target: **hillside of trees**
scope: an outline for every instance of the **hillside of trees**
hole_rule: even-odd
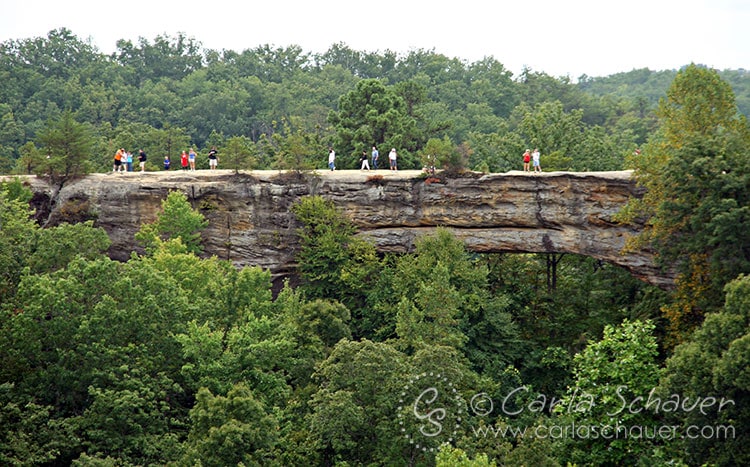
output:
[[[273,294],[269,271],[238,267],[202,252],[203,213],[178,191],[168,194],[156,222],[142,225],[135,238],[145,249],[122,263],[105,256],[111,240],[95,221],[43,227],[29,207],[32,194],[21,178],[6,177],[0,189],[0,464],[103,466],[180,465],[389,466],[750,465],[750,126],[747,121],[748,77],[745,71],[715,71],[692,63],[676,71],[637,70],[604,78],[557,78],[529,70],[515,78],[495,59],[467,63],[429,52],[362,54],[339,44],[317,57],[296,48],[209,52],[185,36],[119,43],[114,56],[104,56],[63,28],[43,38],[2,43],[0,53],[0,172],[42,176],[60,184],[90,171],[110,171],[116,147],[148,151],[148,170],[160,170],[160,158],[193,147],[199,152],[199,168],[207,168],[206,151],[216,145],[224,168],[312,169],[325,167],[328,146],[335,147],[344,168],[371,146],[398,148],[404,168],[419,167],[428,153],[458,177],[465,168],[484,171],[519,169],[524,148],[539,147],[545,169],[596,170],[631,168],[646,193],[619,212],[619,222],[645,222],[645,232],[629,240],[628,248],[652,248],[662,265],[680,272],[674,290],[659,290],[606,263],[570,254],[472,254],[446,229],[421,238],[412,254],[378,254],[342,213],[320,197],[304,197],[291,208],[299,226],[298,283]]]
[[[0,43],[0,173],[35,171],[40,155],[39,133],[67,110],[91,133],[92,149],[89,171],[107,171],[117,147],[133,151],[143,147],[151,157],[150,169],[158,169],[165,154],[173,158],[193,145],[204,164],[209,147],[231,148],[231,154],[248,154],[250,161],[243,157],[240,166],[260,168],[325,167],[328,146],[334,147],[344,167],[354,168],[359,155],[374,144],[382,150],[397,147],[404,168],[417,168],[429,141],[442,150],[445,144],[459,152],[467,167],[497,172],[518,168],[520,155],[526,147],[539,147],[549,168],[584,170],[607,170],[621,168],[625,156],[644,143],[655,127],[654,109],[677,71],[638,70],[601,78],[580,77],[577,82],[528,69],[516,77],[492,57],[471,63],[420,49],[401,56],[391,52],[363,53],[335,43],[324,54],[310,54],[295,46],[280,49],[263,46],[241,51],[203,50],[198,42],[183,35],[117,42],[117,51],[108,57],[64,28],[42,37]],[[750,113],[750,73],[728,70],[719,74],[732,85],[741,113]]]

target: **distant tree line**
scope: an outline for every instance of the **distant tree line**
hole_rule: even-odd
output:
[[[69,112],[73,120],[87,128],[87,170],[106,171],[117,148],[144,149],[150,155],[148,169],[158,169],[165,154],[174,158],[191,145],[200,151],[199,163],[206,165],[205,154],[212,145],[232,157],[231,168],[325,168],[326,147],[335,147],[341,168],[354,168],[361,152],[375,145],[382,149],[398,148],[403,168],[417,168],[428,150],[428,143],[449,142],[466,168],[489,171],[505,171],[518,168],[520,155],[526,147],[540,147],[548,169],[607,170],[622,168],[624,157],[643,144],[655,128],[655,107],[677,71],[635,70],[606,77],[579,77],[577,82],[528,69],[516,77],[492,56],[472,63],[426,50],[416,50],[402,56],[393,52],[358,52],[339,42],[320,54],[307,53],[297,46],[276,48],[266,45],[240,51],[203,49],[200,43],[182,34],[133,41],[119,40],[115,52],[107,56],[63,27],[49,32],[47,36],[0,43],[0,173],[42,171],[46,143],[42,136],[46,128]],[[741,112],[750,112],[750,76],[743,70],[720,72],[733,87]]]

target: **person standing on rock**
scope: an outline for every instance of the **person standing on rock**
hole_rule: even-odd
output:
[[[389,154],[389,158],[390,170],[397,170],[397,153],[395,149],[396,148],[392,148]]]
[[[368,158],[366,151],[363,151],[360,160],[361,166],[360,170],[365,170],[365,169],[369,171],[370,169]]]
[[[196,154],[193,149],[194,148],[190,148],[188,156],[189,160],[190,170],[195,171],[196,169]]]
[[[121,148],[116,151],[116,153],[114,156],[113,168],[113,172],[120,172],[122,164],[122,160],[124,155],[124,150]]]
[[[534,172],[541,172],[542,170],[540,164],[540,154],[539,149],[535,148],[532,154],[532,158],[534,170]]]
[[[335,152],[333,148],[329,148],[328,162],[328,166],[331,171],[335,171]]]
[[[374,147],[373,145],[371,154],[372,162],[372,169],[377,171],[379,153],[375,146]]]
[[[188,154],[183,150],[181,154],[181,162],[182,170],[187,170],[188,168],[189,161]]]
[[[213,146],[209,152],[208,155],[209,162],[209,166],[210,170],[214,170],[217,168],[218,160],[218,152],[215,146]]]
[[[164,166],[164,170],[169,170],[171,165],[171,160],[169,155],[168,154],[164,156],[164,163],[163,161]]]
[[[529,172],[530,170],[530,164],[531,158],[530,149],[526,149],[523,155],[523,168],[524,172]]]
[[[139,149],[139,155],[138,157],[140,169],[141,172],[145,172],[145,164],[147,159],[147,155],[143,149]]]
[[[126,171],[128,172],[132,172],[133,170],[133,157],[131,152],[130,151],[126,151],[125,156],[126,154]]]

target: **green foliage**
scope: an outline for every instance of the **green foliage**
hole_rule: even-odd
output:
[[[440,449],[436,457],[436,467],[496,467],[497,464],[493,461],[489,461],[487,454],[480,454],[471,459],[469,457],[464,451],[459,448],[455,448],[446,443],[440,446]]]
[[[446,229],[439,228],[434,235],[420,238],[417,242],[415,255],[403,255],[395,265],[397,278],[392,285],[393,294],[400,299],[386,310],[395,315],[397,336],[403,349],[411,351],[435,345],[443,345],[462,348],[476,370],[493,372],[501,370],[521,354],[517,327],[508,311],[508,304],[502,296],[491,297],[487,289],[487,269],[470,258],[463,245]]]
[[[354,462],[366,464],[373,462],[385,464],[402,463],[405,455],[409,451],[408,443],[402,438],[394,411],[399,405],[399,395],[402,389],[403,375],[408,373],[405,356],[386,344],[367,341],[355,342],[343,340],[334,349],[330,356],[317,369],[315,377],[321,383],[311,402],[312,412],[308,419],[310,433],[316,441],[316,448],[329,455],[323,462]]]
[[[236,136],[228,139],[220,154],[220,158],[223,160],[222,165],[234,170],[236,174],[241,169],[253,169],[252,157],[254,156],[254,147],[247,138],[240,136]]]
[[[93,139],[88,126],[77,122],[72,112],[66,110],[57,120],[48,122],[46,128],[38,134],[38,140],[42,153],[46,155],[46,159],[37,167],[37,174],[49,176],[53,182],[61,184],[71,178],[85,174],[90,170],[88,161],[92,154]]]
[[[328,120],[335,127],[337,136],[335,145],[340,155],[351,158],[351,162],[340,164],[345,168],[354,168],[358,156],[363,151],[375,146],[380,148],[393,147],[397,148],[401,159],[398,164],[406,168],[414,166],[414,161],[409,157],[409,152],[419,146],[422,142],[416,139],[416,120],[409,112],[408,103],[403,97],[378,79],[360,80],[354,89],[340,99],[337,112],[331,112]]]
[[[300,274],[304,282],[304,288],[310,298],[325,298],[338,299],[345,304],[354,304],[361,300],[357,291],[361,294],[364,284],[358,280],[369,281],[368,276],[376,266],[377,262],[372,245],[354,237],[355,229],[347,217],[337,210],[332,203],[318,196],[303,197],[291,209],[303,226],[299,231],[301,246],[298,256]],[[350,293],[347,289],[347,284],[356,287]]]
[[[10,200],[17,200],[23,203],[27,203],[32,199],[33,195],[31,190],[24,181],[22,181],[18,176],[10,180],[0,183],[0,191],[4,192],[7,199]]]
[[[32,141],[29,141],[19,148],[20,157],[17,159],[15,168],[12,173],[15,173],[29,175],[36,173],[39,167],[43,166],[46,162],[40,151]]]
[[[396,332],[400,340],[400,344],[406,349],[418,349],[431,346],[442,345],[453,347],[462,347],[466,339],[457,326],[457,319],[460,294],[450,285],[448,269],[445,265],[439,263],[425,280],[420,283],[411,302],[406,296],[402,298],[397,307]]]
[[[76,257],[82,257],[88,259],[96,259],[105,253],[112,243],[104,229],[94,227],[92,220],[79,224],[64,224],[51,228],[38,230],[35,241],[34,250],[27,258],[27,263],[33,273],[42,273],[63,268]]]
[[[467,167],[468,158],[464,159],[459,151],[453,144],[447,136],[441,140],[433,138],[428,140],[423,150],[420,151],[420,160],[423,167],[434,167],[443,168],[452,172],[459,172]]]
[[[327,160],[328,146],[321,136],[319,132],[311,132],[306,130],[298,119],[294,118],[288,119],[284,117],[270,138],[264,135],[259,142],[259,149],[264,155],[264,159],[271,161],[268,166],[276,169],[302,171],[323,167]]]
[[[54,406],[46,406],[35,403],[32,397],[19,397],[13,392],[14,386],[10,383],[1,383],[0,388],[0,421],[3,427],[0,437],[0,461],[5,465],[17,465],[42,464],[54,461],[61,451],[70,445],[76,443],[74,433],[69,424],[64,420],[50,419],[50,415],[54,410]]]
[[[575,382],[556,409],[568,419],[587,426],[607,430],[612,434],[621,429],[658,430],[658,419],[653,412],[643,409],[645,402],[638,406],[637,401],[645,401],[652,389],[656,387],[660,373],[656,358],[658,353],[656,341],[653,335],[653,323],[626,320],[619,326],[606,325],[601,341],[590,344],[574,358],[573,374]],[[576,442],[566,438],[570,450],[567,459],[586,464],[612,464],[635,463],[649,456],[654,440],[636,436],[608,436],[604,435],[584,437]]]
[[[750,199],[750,159],[745,148],[750,144],[750,128],[745,117],[738,113],[731,87],[715,71],[691,65],[677,74],[664,99],[659,103],[660,131],[641,154],[631,158],[638,180],[647,190],[641,200],[631,202],[621,215],[622,220],[631,221],[639,215],[648,218],[647,229],[631,244],[635,246],[649,244],[656,249],[664,266],[673,268],[681,273],[679,293],[674,305],[665,310],[671,322],[673,341],[680,342],[699,324],[704,313],[715,309],[720,304],[723,286],[738,274],[750,271],[750,254],[740,246],[747,244],[748,220],[747,204]]]
[[[106,233],[101,228],[94,228],[91,222],[74,225],[65,224],[47,229],[40,229],[31,218],[28,206],[29,191],[17,182],[3,183],[0,192],[0,299],[11,298],[24,273],[42,273],[64,267],[75,258],[80,256],[92,259],[100,257],[107,249],[111,243]]]
[[[200,230],[206,226],[208,222],[201,213],[194,210],[188,201],[187,196],[181,191],[170,191],[166,199],[162,201],[162,211],[154,222],[149,224],[143,224],[135,236],[136,240],[143,245],[147,252],[153,254],[164,240],[179,239],[189,253],[198,253],[202,252]]]
[[[143,374],[141,370],[124,364],[110,375],[114,379],[104,388],[91,386],[89,390],[90,404],[77,422],[87,454],[94,454],[98,456],[116,456],[121,462],[133,464],[146,463],[159,463],[175,458],[180,448],[172,421],[176,413],[167,401],[174,393],[174,382],[164,375],[155,375]]]
[[[664,399],[677,395],[695,401],[706,401],[703,409],[696,408],[672,411],[666,413],[669,423],[674,423],[684,430],[691,426],[703,428],[702,436],[678,438],[676,449],[687,453],[686,461],[691,464],[740,465],[748,462],[750,458],[745,427],[750,423],[746,408],[750,400],[749,354],[748,345],[750,341],[750,276],[741,276],[726,286],[726,300],[719,312],[707,314],[703,323],[695,332],[690,340],[676,347],[672,356],[666,363],[665,374],[660,384],[658,395]]]
[[[181,463],[192,465],[222,466],[239,464],[251,466],[265,465],[268,461],[268,456],[276,441],[277,421],[253,395],[252,391],[245,384],[239,383],[230,390],[225,397],[216,395],[205,389],[199,390],[196,396],[196,404],[189,414],[192,422],[185,453],[182,458]]]
[[[27,257],[33,246],[33,238],[37,228],[36,224],[30,219],[28,205],[20,200],[11,198],[4,186],[0,193],[0,298],[6,298],[12,296],[26,262]]]

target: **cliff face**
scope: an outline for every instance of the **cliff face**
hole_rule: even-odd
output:
[[[115,174],[93,174],[67,185],[58,194],[40,179],[30,178],[41,212],[46,198],[52,199],[49,215],[50,223],[91,218],[108,232],[113,243],[110,253],[113,258],[125,260],[136,247],[134,236],[142,223],[154,220],[169,190],[182,190],[211,223],[203,233],[205,253],[230,260],[239,266],[252,265],[270,269],[276,276],[292,272],[298,241],[295,231],[299,226],[290,210],[291,205],[303,195],[320,195],[331,200],[359,227],[360,235],[373,242],[379,251],[403,252],[412,250],[417,236],[434,231],[437,226],[447,227],[474,252],[565,252],[583,254],[622,266],[641,279],[663,287],[672,287],[673,277],[655,268],[652,254],[645,251],[621,254],[626,238],[638,232],[638,226],[622,226],[612,220],[613,215],[624,205],[629,197],[642,195],[631,179],[631,172],[559,173],[527,174],[516,172],[459,178],[423,179],[418,171],[372,171],[325,171],[303,175],[273,171],[257,171],[235,174],[230,171],[162,172]]]

